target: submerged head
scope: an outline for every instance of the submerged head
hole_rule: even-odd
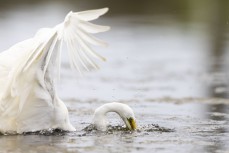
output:
[[[136,130],[137,127],[136,122],[136,121],[133,110],[127,105],[122,103],[114,102],[112,103],[108,103],[101,106],[95,110],[94,117],[94,122],[95,126],[98,130],[105,131],[106,131],[107,127],[106,114],[109,112],[114,112],[118,114],[122,119],[129,130]]]

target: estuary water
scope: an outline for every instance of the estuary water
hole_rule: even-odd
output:
[[[37,133],[31,133],[20,135],[0,135],[0,153],[49,153],[53,152],[60,153],[101,153],[130,152],[134,153],[157,152],[169,153],[186,152],[213,152],[224,153],[229,152],[229,131],[228,68],[228,33],[227,22],[204,20],[194,13],[196,9],[190,9],[189,13],[193,15],[188,19],[181,19],[177,16],[164,13],[145,15],[124,15],[114,16],[108,15],[95,22],[113,27],[110,32],[97,35],[111,44],[108,48],[94,48],[107,59],[106,63],[98,61],[100,67],[99,71],[85,72],[83,76],[71,71],[67,61],[67,54],[64,53],[61,78],[57,83],[58,93],[69,109],[70,119],[77,132],[52,131]],[[69,5],[65,6],[61,3],[54,3],[14,8],[10,11],[2,11],[0,18],[0,47],[2,51],[19,41],[32,37],[38,28],[51,27],[61,22],[68,11]],[[137,120],[138,130],[132,132],[125,129],[122,121],[117,114],[112,113],[108,114],[110,124],[108,132],[100,132],[90,129],[94,110],[101,105],[113,101],[123,102],[133,108]]]

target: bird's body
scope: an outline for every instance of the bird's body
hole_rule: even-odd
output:
[[[5,133],[19,133],[43,130],[53,128],[58,128],[69,131],[74,131],[75,129],[69,121],[68,110],[64,103],[61,101],[56,92],[54,80],[59,73],[61,60],[61,45],[64,41],[67,45],[71,67],[77,69],[80,73],[82,68],[87,70],[91,67],[98,68],[91,58],[92,57],[103,59],[101,56],[96,53],[90,48],[89,44],[104,46],[107,44],[89,34],[107,31],[110,27],[97,25],[87,22],[97,18],[107,12],[107,8],[104,9],[94,10],[76,13],[70,12],[66,17],[64,22],[52,28],[45,28],[38,31],[36,35],[32,38],[19,43],[4,52],[0,53],[0,132]]]

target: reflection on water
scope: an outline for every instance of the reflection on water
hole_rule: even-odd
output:
[[[100,63],[102,69],[93,73],[86,73],[83,78],[71,72],[67,63],[65,55],[62,72],[62,79],[59,83],[59,93],[68,106],[73,125],[77,128],[77,132],[51,136],[35,135],[0,136],[0,152],[45,152],[148,152],[215,152],[228,151],[229,141],[228,123],[229,119],[228,112],[228,61],[228,24],[229,6],[227,0],[217,1],[210,1],[181,0],[168,1],[146,0],[141,3],[137,0],[125,1],[125,6],[121,0],[113,1],[102,0],[96,1],[42,1],[29,1],[16,1],[19,5],[13,5],[9,2],[0,6],[0,33],[1,51],[19,41],[31,37],[38,28],[55,25],[63,20],[65,14],[70,10],[79,10],[109,6],[112,10],[99,23],[111,25],[112,29],[109,33],[98,35],[110,43],[110,47],[106,49],[95,48],[109,60],[105,63]],[[109,117],[112,125],[110,133],[85,133],[84,128],[91,124],[92,115],[95,108],[108,101],[119,101],[131,105],[136,114],[140,130],[132,133],[127,133],[113,129],[122,125],[117,116],[110,113]],[[168,129],[174,129],[174,132],[164,132],[155,130],[155,127],[149,126],[155,124]]]

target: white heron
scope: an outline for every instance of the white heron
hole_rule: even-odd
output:
[[[68,131],[74,131],[76,130],[72,125],[69,120],[68,110],[63,101],[58,96],[54,84],[54,77],[59,76],[61,63],[61,54],[62,42],[66,42],[71,67],[81,72],[82,69],[98,68],[92,58],[97,58],[102,60],[106,59],[93,51],[90,45],[107,46],[107,43],[99,39],[95,38],[92,34],[102,32],[109,30],[108,26],[95,25],[89,22],[96,19],[107,12],[109,8],[104,8],[102,9],[92,10],[80,12],[71,12],[67,14],[63,23],[59,24],[52,28],[43,28],[38,31],[33,38],[20,42],[16,44],[7,50],[0,53],[0,132],[5,133],[18,133],[38,131],[53,128],[53,129],[58,128]]]

